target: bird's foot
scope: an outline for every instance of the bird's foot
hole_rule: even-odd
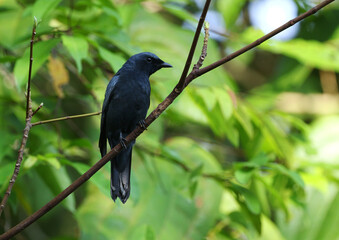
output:
[[[120,142],[121,146],[125,149],[127,149],[127,144],[126,146],[127,141],[122,135],[120,132]]]
[[[138,123],[139,126],[145,130],[148,130],[146,126],[146,124],[145,120],[140,120]]]

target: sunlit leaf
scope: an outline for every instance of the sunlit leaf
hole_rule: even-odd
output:
[[[221,111],[225,119],[229,119],[231,117],[233,110],[233,106],[232,101],[229,94],[228,93],[226,88],[213,88],[213,92],[216,99],[217,99],[220,106]]]
[[[190,21],[196,23],[197,21],[197,19],[190,13],[185,9],[175,4],[167,3],[166,5],[166,3],[163,5],[166,10],[177,17],[183,20]]]
[[[23,163],[23,167],[28,169],[29,168],[33,167],[37,162],[38,161],[38,157],[36,156],[34,156],[30,155]]]
[[[59,98],[63,98],[64,96],[62,89],[62,86],[68,83],[69,81],[69,76],[68,72],[65,67],[63,63],[60,59],[54,58],[51,56],[50,55],[48,65],[49,72],[52,78],[53,82],[53,86],[56,93]]]
[[[302,179],[298,173],[294,171],[288,169],[282,165],[278,164],[270,163],[272,164],[268,164],[268,166],[274,169],[279,171],[281,173],[285,175],[291,179],[297,184],[301,187],[303,188],[304,187],[304,183]]]
[[[239,183],[243,184],[247,184],[250,180],[252,177],[254,172],[253,169],[240,169],[235,171],[235,177]]]
[[[99,53],[101,57],[111,65],[112,69],[116,72],[120,69],[125,62],[126,60],[122,57],[116,54],[114,54],[108,50],[102,47],[98,46]]]
[[[33,8],[33,16],[36,16],[38,20],[43,19],[41,20],[45,20],[44,17],[56,8],[56,6],[62,1],[60,0],[38,0],[34,3]]]
[[[49,164],[55,168],[58,169],[62,166],[61,165],[58,159],[52,154],[48,154],[44,155],[38,155],[37,157],[39,161],[45,162]]]
[[[247,206],[250,211],[254,214],[259,214],[261,210],[260,204],[257,198],[254,194],[254,193],[247,189],[238,185],[233,184],[232,187],[233,189],[244,197],[246,206]]]
[[[233,1],[231,0],[225,0],[221,1],[217,1],[217,6],[221,13],[222,13],[226,23],[227,27],[231,28],[239,16],[243,7],[243,5],[247,2],[244,0]]]
[[[75,61],[79,73],[83,72],[82,71],[82,60],[86,58],[88,55],[88,44],[84,37],[76,36],[72,36],[62,35],[62,40],[63,44],[66,48]]]
[[[325,70],[339,71],[339,54],[338,47],[332,44],[328,43],[322,43],[314,40],[294,39],[286,42],[282,42],[275,40],[270,40],[258,46],[261,48],[274,53],[279,53],[296,59],[302,63],[306,65]],[[263,35],[260,31],[257,31],[251,28],[249,28],[243,35],[244,39],[249,42],[255,40]]]
[[[51,50],[61,41],[58,39],[52,39],[50,40],[49,40],[38,42],[34,44],[33,54],[33,58],[32,77],[34,77],[34,76],[39,69],[45,62],[50,54]],[[27,82],[28,78],[29,62],[29,48],[27,48],[24,53],[22,57],[16,62],[14,69],[14,75],[16,79],[17,83],[19,87],[23,87]]]

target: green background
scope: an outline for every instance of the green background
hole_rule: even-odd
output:
[[[339,239],[339,194],[338,190],[339,176],[339,100],[337,88],[339,65],[339,5],[335,2],[302,22],[297,37],[288,41],[270,40],[229,63],[196,79],[156,121],[137,140],[133,155],[130,198],[125,205],[111,200],[109,186],[109,164],[54,209],[18,235],[17,239],[198,239],[223,239],[328,240]],[[100,111],[107,82],[130,56],[141,51],[152,51],[175,68],[160,70],[151,77],[152,94],[150,112],[171,92],[179,79],[194,34],[191,30],[181,27],[184,20],[196,26],[194,14],[198,9],[194,2],[187,0],[160,1],[86,0],[1,0],[0,6],[0,195],[3,196],[14,168],[25,122],[25,92],[28,73],[29,47],[34,15],[39,22],[34,50],[32,89],[33,110],[43,102],[43,107],[33,118],[33,122],[64,116]],[[36,126],[31,129],[20,173],[1,219],[1,232],[13,226],[40,208],[100,159],[98,145],[100,116]],[[264,34],[252,27],[248,19],[248,1],[212,0],[211,9],[220,13],[226,22],[227,34],[221,42],[210,39],[205,66],[248,44]],[[297,2],[299,15],[311,8],[313,4],[305,0]],[[202,45],[201,35],[194,61],[198,59]]]

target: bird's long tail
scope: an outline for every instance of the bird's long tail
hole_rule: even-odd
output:
[[[125,203],[129,197],[130,193],[130,180],[131,164],[132,150],[133,144],[129,144],[126,149],[119,153],[115,158],[111,160],[111,196],[114,201],[115,201],[118,196],[122,202]]]

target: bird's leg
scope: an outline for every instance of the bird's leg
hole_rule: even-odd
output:
[[[146,120],[140,120],[138,123],[139,126],[145,130],[147,130],[146,126],[145,123],[146,125],[145,121]]]
[[[120,132],[120,143],[124,149],[127,149],[126,142],[128,141],[122,136],[122,132]]]

